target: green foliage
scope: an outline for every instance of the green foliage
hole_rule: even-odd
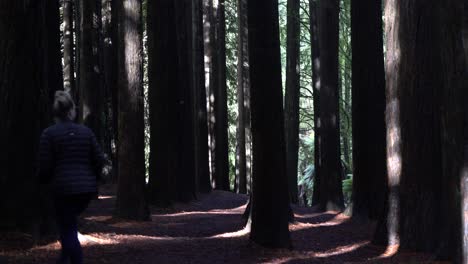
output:
[[[237,0],[226,0],[225,5],[226,27],[226,64],[227,68],[226,72],[227,82],[228,108],[228,130],[229,152],[229,163],[230,181],[231,189],[234,189],[235,175],[236,136],[237,120],[238,113],[237,112],[237,62],[238,58],[237,49],[238,27],[237,20]]]
[[[352,192],[353,177],[352,174],[348,174],[345,180],[343,180],[343,192],[345,203],[345,204],[349,204],[351,200]]]

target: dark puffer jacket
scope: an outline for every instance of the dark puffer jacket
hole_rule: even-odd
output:
[[[44,130],[40,139],[39,158],[39,176],[42,183],[52,183],[55,194],[60,195],[68,195],[88,193],[97,193],[97,180],[99,180],[105,159],[94,134],[90,129],[84,126],[76,124],[70,121],[65,121],[52,126]]]

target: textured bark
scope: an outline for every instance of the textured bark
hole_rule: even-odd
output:
[[[312,71],[313,102],[314,112],[314,162],[315,170],[312,202],[312,206],[318,205],[320,201],[319,199],[320,195],[320,181],[321,151],[320,143],[321,145],[320,122],[319,124],[320,116],[320,104],[319,106],[321,84],[320,77],[320,71],[321,67],[320,60],[320,56],[318,20],[318,2],[315,0],[309,0],[310,26],[311,51]]]
[[[0,227],[30,231],[31,224],[38,226],[43,223],[50,226],[51,220],[41,219],[40,215],[46,215],[50,213],[41,193],[38,180],[35,176],[38,141],[42,129],[51,122],[50,107],[54,92],[58,89],[63,89],[63,83],[60,58],[59,11],[57,1],[25,1],[0,1],[0,81],[0,116],[2,120],[0,124],[0,145],[2,150],[0,154],[0,165],[2,169],[0,176],[0,208],[2,215],[0,222]]]
[[[73,5],[74,5],[72,0],[65,0],[62,2],[63,12],[63,63],[64,89],[69,92],[75,98],[75,80],[74,71],[75,67],[74,62],[74,24]]]
[[[287,248],[291,245],[288,227],[288,220],[290,211],[288,189],[288,184],[285,167],[284,121],[283,117],[281,75],[280,43],[279,38],[278,5],[277,0],[248,0],[248,9],[249,49],[251,88],[252,110],[253,160],[255,165],[253,169],[253,190],[251,202],[251,210],[249,222],[251,228],[250,239],[258,244],[269,247]]]
[[[344,206],[342,187],[342,176],[340,148],[339,106],[338,57],[339,23],[339,0],[325,0],[320,2],[318,11],[319,17],[319,36],[320,58],[321,67],[320,71],[321,77],[321,83],[319,99],[319,118],[318,120],[320,128],[320,160],[321,164],[316,168],[320,177],[319,183],[320,193],[318,201],[322,210],[341,210]]]
[[[461,205],[462,215],[462,232],[463,236],[462,245],[463,250],[461,254],[462,254],[462,263],[468,263],[468,146],[468,107],[466,104],[464,109],[465,113],[465,136],[464,143],[465,147],[464,158],[464,166],[462,176],[460,181],[461,189],[462,201]],[[463,11],[464,11],[463,30],[463,34],[465,57],[465,76],[468,76],[468,2],[465,1],[464,7]],[[465,87],[468,87],[468,79],[466,77],[464,83]],[[465,90],[465,95],[464,99],[468,97],[468,94]]]
[[[353,214],[353,218],[378,219],[383,216],[383,210],[387,191],[386,144],[385,109],[385,75],[383,51],[382,6],[381,1],[352,1],[351,6],[352,52],[352,85],[353,89],[352,94],[353,102],[352,106],[353,124]]]
[[[463,59],[461,37],[462,0],[444,1],[408,1],[392,0],[386,2],[386,39],[387,51],[386,68],[387,110],[386,114],[387,130],[387,158],[389,189],[387,221],[389,244],[399,243],[402,249],[407,249],[434,252],[441,258],[460,263],[462,250],[460,196],[455,190],[460,188],[460,177],[463,163],[463,108],[466,103],[465,93],[462,83],[465,65]]]
[[[193,2],[192,13],[193,26],[192,30],[193,50],[193,82],[195,95],[194,110],[194,119],[196,120],[195,131],[196,152],[195,155],[196,159],[195,163],[196,167],[198,184],[198,190],[205,193],[211,191],[209,164],[208,133],[207,118],[205,78],[204,61],[204,43],[203,20],[203,0],[197,0]]]
[[[205,83],[207,103],[208,132],[209,142],[209,163],[211,182],[213,187],[215,184],[215,144],[216,144],[214,135],[215,121],[215,100],[214,87],[216,78],[213,71],[216,53],[215,40],[215,26],[213,6],[213,0],[201,0],[203,1],[204,47],[205,77]]]
[[[175,98],[175,89],[171,89],[177,78],[176,69],[177,66],[176,59],[177,52],[175,43],[176,41],[174,13],[174,5],[172,0],[149,0],[147,8],[148,10],[147,24],[148,32],[148,55],[149,97],[150,131],[151,135],[150,140],[149,194],[150,202],[154,204],[159,204],[164,206],[169,205],[172,200],[175,189],[174,178],[178,175],[174,175],[171,160],[175,162],[176,154],[171,146],[174,141],[174,137],[173,132],[175,124],[175,114],[171,108],[176,103]]]
[[[112,44],[110,52],[115,55],[109,57],[110,62],[112,65],[112,72],[106,72],[106,74],[109,74],[109,91],[111,96],[112,118],[112,125],[114,142],[115,146],[118,146],[118,131],[119,133],[118,124],[119,119],[118,114],[118,74],[119,70],[117,66],[118,64],[118,49],[119,51],[118,44],[119,46],[118,35],[119,13],[117,0],[111,0],[111,42]],[[118,178],[118,147],[115,148],[113,155],[113,182],[116,182]]]
[[[215,167],[214,171],[215,189],[230,191],[229,173],[228,140],[228,124],[227,101],[226,66],[226,46],[225,39],[226,35],[225,12],[225,4],[224,0],[216,0],[214,7],[215,35],[214,44],[216,56],[213,56],[213,78],[214,100],[215,108],[214,106],[215,125],[214,129],[215,149]]]
[[[179,131],[179,139],[175,147],[179,151],[178,156],[176,184],[177,188],[176,201],[188,201],[195,198],[196,192],[195,164],[194,133],[194,109],[193,105],[195,96],[192,81],[192,23],[192,1],[178,0],[174,2],[175,6],[177,41],[177,56],[178,60],[177,69],[178,76],[176,84],[177,90],[177,100],[179,104],[176,110],[177,116],[176,121],[176,131]]]
[[[101,70],[99,60],[100,60],[98,50],[100,32],[98,26],[99,19],[96,1],[92,0],[79,1],[79,18],[80,22],[79,43],[79,75],[80,111],[80,121],[93,130],[100,143],[102,143],[103,137],[103,126],[102,113],[103,107],[102,100],[103,96],[100,75]]]
[[[291,202],[295,204],[299,203],[298,196],[298,162],[299,140],[299,114],[300,92],[300,40],[299,36],[300,30],[300,18],[299,16],[300,4],[299,0],[288,0],[287,7],[287,51],[286,74],[285,114],[285,128],[286,150],[286,171],[289,182],[289,193],[291,198]]]
[[[237,16],[238,30],[238,42],[237,48],[238,52],[237,73],[237,91],[238,115],[236,137],[237,137],[236,154],[236,188],[237,193],[247,193],[248,179],[251,175],[248,162],[247,145],[248,144],[246,139],[248,131],[247,130],[247,122],[250,122],[250,117],[247,116],[248,104],[248,98],[246,98],[247,90],[250,89],[249,82],[248,42],[247,6],[247,0],[237,0],[238,10]]]
[[[119,76],[119,170],[117,197],[115,215],[121,218],[136,220],[149,220],[149,210],[145,200],[144,189],[145,191],[144,117],[143,86],[143,74],[142,7],[141,0],[124,0],[120,3],[119,10],[120,17],[119,36],[119,54],[118,58]]]
[[[196,191],[197,181],[195,169],[196,151],[194,144],[195,125],[197,121],[194,114],[195,92],[192,85],[193,48],[192,35],[192,12],[191,5],[181,0],[176,1],[162,0],[148,1],[148,41],[149,63],[149,92],[151,139],[150,144],[151,151],[150,158],[150,180],[149,185],[151,202],[155,204],[168,205],[174,201],[188,201],[194,198]]]
[[[105,149],[112,160],[112,171],[111,180],[116,183],[117,177],[117,148],[112,148],[112,142],[117,145],[117,106],[118,88],[117,47],[116,31],[117,25],[117,20],[115,6],[115,0],[101,0],[102,12],[102,34],[101,38],[102,48],[101,57],[103,89],[104,96],[103,100],[105,117]]]

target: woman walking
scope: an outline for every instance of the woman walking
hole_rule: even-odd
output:
[[[51,183],[55,203],[57,223],[60,234],[60,240],[62,248],[61,255],[57,263],[83,264],[83,258],[81,246],[78,239],[77,218],[87,207],[91,199],[97,195],[97,182],[100,176],[104,162],[104,156],[93,132],[89,128],[72,122],[76,117],[75,105],[70,95],[63,91],[56,91],[53,107],[56,124],[44,130],[41,136],[39,154],[39,173],[41,181],[45,183]]]

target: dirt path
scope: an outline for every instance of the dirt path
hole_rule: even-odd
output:
[[[421,254],[401,253],[392,256],[386,249],[369,245],[373,226],[366,226],[351,222],[346,216],[332,212],[316,214],[309,208],[295,208],[296,222],[290,225],[291,235],[294,249],[277,251],[265,249],[249,242],[248,233],[243,227],[241,217],[247,200],[247,196],[216,191],[208,195],[201,196],[197,201],[189,204],[177,204],[169,210],[152,208],[152,221],[142,223],[117,221],[111,217],[115,196],[108,190],[100,195],[100,200],[94,201],[84,215],[80,225],[81,237],[86,263],[92,264],[108,263],[143,264],[158,263],[309,263],[430,263],[430,257]],[[32,247],[28,236],[11,234],[0,239],[0,264],[9,263],[53,263],[58,254],[60,247],[57,242]]]

